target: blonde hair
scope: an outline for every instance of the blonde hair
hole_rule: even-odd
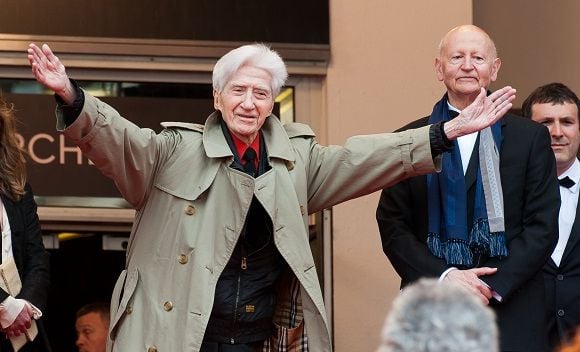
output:
[[[26,174],[24,154],[18,144],[16,133],[16,123],[14,115],[14,105],[7,103],[0,95],[0,192],[14,201],[20,200],[25,193]]]

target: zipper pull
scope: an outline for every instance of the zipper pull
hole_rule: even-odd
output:
[[[247,268],[247,259],[246,257],[242,257],[241,265],[241,269],[244,270],[248,269]]]

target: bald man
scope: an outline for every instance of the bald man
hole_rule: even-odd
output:
[[[497,314],[502,351],[548,352],[544,321],[544,287],[541,268],[549,257],[556,241],[558,213],[560,203],[555,160],[550,148],[550,136],[545,128],[529,120],[508,114],[503,120],[480,132],[462,137],[455,142],[453,151],[444,156],[442,172],[434,175],[414,177],[382,192],[377,211],[377,216],[384,252],[401,278],[403,287],[423,277],[434,277],[460,284],[491,307]],[[438,55],[435,59],[435,71],[438,80],[444,83],[446,91],[441,100],[435,104],[431,115],[408,124],[402,130],[440,121],[448,121],[473,101],[482,87],[487,89],[496,80],[501,64],[494,42],[482,29],[472,25],[464,25],[450,30],[441,41]]]

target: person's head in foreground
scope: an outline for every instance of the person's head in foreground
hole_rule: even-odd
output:
[[[402,294],[394,300],[392,309],[387,317],[382,334],[382,343],[377,352],[498,352],[498,334],[494,313],[479,299],[461,287],[448,283],[439,283],[434,279],[423,279],[403,289]]]

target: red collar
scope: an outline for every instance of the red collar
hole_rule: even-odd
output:
[[[256,153],[257,157],[255,163],[255,165],[257,169],[260,155],[260,134],[259,132],[253,142],[249,145],[239,139],[235,134],[231,133],[232,138],[241,162],[242,162],[242,164],[246,163],[242,160],[241,161],[242,157],[243,156],[247,149],[247,148],[252,147]]]

